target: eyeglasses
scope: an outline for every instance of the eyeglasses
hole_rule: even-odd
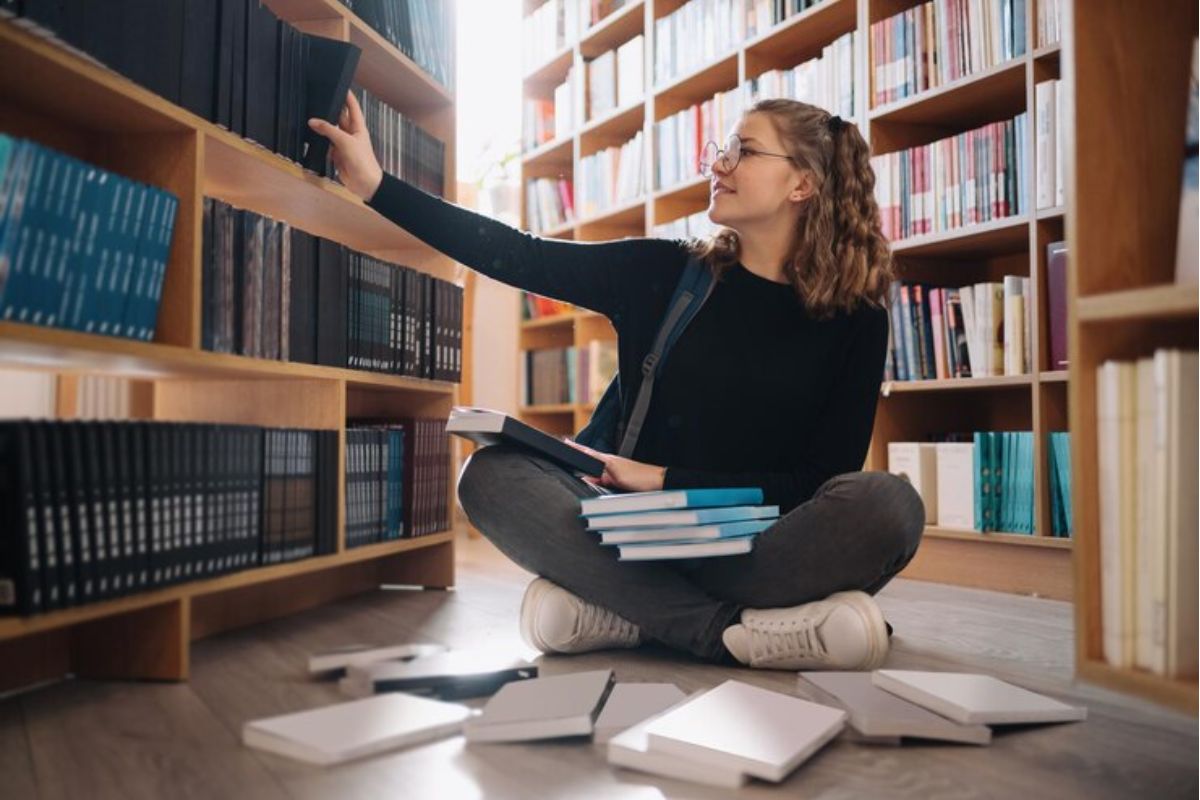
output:
[[[719,159],[723,172],[730,173],[735,170],[743,156],[764,156],[782,158],[790,161],[794,161],[793,157],[785,154],[769,153],[752,148],[743,146],[740,139],[737,135],[730,135],[725,147],[720,149],[715,141],[708,142],[701,154],[699,169],[701,175],[707,178],[711,178],[713,174],[713,168]]]

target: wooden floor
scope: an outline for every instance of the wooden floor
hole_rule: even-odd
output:
[[[7,798],[368,798],[710,798],[734,796],[728,792],[611,768],[591,742],[466,746],[461,737],[332,769],[311,768],[241,747],[239,727],[249,719],[322,705],[340,699],[334,685],[310,682],[303,671],[307,654],[314,649],[355,642],[437,641],[456,648],[486,646],[534,657],[518,638],[516,616],[527,574],[502,559],[485,540],[462,540],[458,587],[451,591],[389,590],[194,644],[190,684],[148,684],[69,681],[0,700],[0,796]],[[1087,686],[1071,686],[1072,619],[1069,604],[896,579],[877,598],[896,631],[888,667],[981,670],[1089,706],[1089,719],[1082,723],[998,732],[989,748],[942,745],[867,746],[837,739],[780,785],[752,781],[737,797],[908,798],[1195,798],[1197,794],[1197,721]],[[538,658],[543,675],[612,667],[620,681],[672,681],[688,692],[733,677],[786,693],[795,690],[794,674],[713,667],[656,649]]]

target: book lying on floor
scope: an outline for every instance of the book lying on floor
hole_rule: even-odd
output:
[[[605,545],[705,541],[747,536],[758,533],[774,524],[775,519],[768,519],[711,525],[689,526],[677,526],[661,528],[640,528],[604,530],[600,532],[600,542]]]
[[[689,510],[673,510],[590,516],[585,516],[588,530],[603,530],[637,528],[686,526],[712,524],[750,520],[773,519],[779,516],[779,506],[736,506],[730,507]]]
[[[335,764],[390,750],[435,740],[459,733],[464,723],[476,713],[465,706],[401,694],[392,694],[341,703],[315,709],[247,722],[243,725],[242,740],[246,746],[318,765]]]
[[[387,661],[348,667],[346,676],[338,684],[344,693],[357,697],[386,692],[404,692],[448,700],[491,695],[508,683],[536,678],[538,674],[538,665],[488,650],[459,650],[424,657],[410,661]]]
[[[311,655],[308,662],[308,670],[311,675],[322,675],[328,677],[341,677],[349,666],[359,666],[384,661],[410,661],[414,659],[442,653],[448,650],[445,646],[437,644],[414,643],[389,646],[383,646],[368,644],[354,644]]]
[[[471,742],[513,742],[588,735],[592,733],[596,718],[612,690],[614,678],[612,670],[597,670],[546,677],[509,684],[500,689],[485,705],[481,714],[464,726],[464,737]]]
[[[749,505],[761,504],[763,500],[762,489],[755,487],[741,488],[726,488],[671,490],[623,493],[617,493],[595,498],[586,498],[581,501],[581,515],[586,516],[675,509]]]
[[[676,704],[687,696],[672,683],[618,683],[613,688],[595,724],[592,743],[605,743],[615,735]]]
[[[693,759],[654,751],[650,748],[646,729],[657,720],[704,693],[699,692],[613,736],[607,743],[607,759],[610,764],[661,776],[726,788],[739,788],[747,782],[747,775],[738,769],[711,762],[706,759]]]
[[[618,545],[618,560],[627,561],[665,560],[724,556],[745,554],[752,552],[755,536],[739,536],[709,541],[624,544]]]
[[[482,446],[497,444],[509,444],[525,448],[565,468],[594,477],[603,475],[604,465],[602,461],[563,442],[553,436],[526,424],[502,412],[483,408],[459,406],[452,408],[445,430]]]
[[[965,673],[894,670],[885,669],[872,672],[873,683],[880,688],[956,722],[967,724],[1022,724],[1078,721],[1086,718],[1086,708],[1071,706],[1054,699],[1011,684],[989,675]]]
[[[991,743],[991,729],[982,724],[960,724],[901,698],[875,686],[870,671],[814,671],[799,673],[798,690],[812,700],[844,709],[849,715],[848,724],[859,736],[859,740],[879,744],[900,744],[902,738],[915,738],[982,745]]]
[[[734,680],[729,680],[686,702],[648,723],[646,730],[649,750],[739,771],[770,781],[779,782],[844,729],[847,712]]]

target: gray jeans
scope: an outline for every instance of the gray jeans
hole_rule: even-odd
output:
[[[861,590],[874,595],[908,564],[917,551],[924,526],[924,504],[908,482],[884,472],[857,472],[838,475],[825,482],[811,499],[791,510],[757,537],[753,551],[746,555],[653,562],[618,562],[616,547],[602,546],[579,517],[579,499],[596,495],[592,486],[548,460],[507,445],[492,445],[474,452],[462,469],[457,487],[459,500],[471,523],[516,564],[639,626],[645,637],[710,661],[727,662],[731,659],[720,638],[724,628],[737,622],[742,609],[797,606],[845,590]]]

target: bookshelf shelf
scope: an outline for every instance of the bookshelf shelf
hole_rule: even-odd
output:
[[[1027,58],[1018,57],[936,88],[875,108],[868,114],[872,123],[899,123],[950,126],[963,129],[1018,113],[1025,109],[1025,79]]]
[[[528,73],[523,80],[527,91],[533,90],[550,91],[556,86],[562,83],[573,62],[574,46],[567,46],[541,65]]]
[[[1056,67],[1060,60],[1062,51],[1061,43],[1054,43],[1034,50],[1032,54],[1033,59],[1036,63],[1043,64],[1054,64]]]
[[[698,102],[702,102],[718,92],[733,88],[738,83],[739,53],[734,50],[682,76],[673,79],[657,87],[653,91],[655,102],[655,114],[657,119],[661,119]]]
[[[966,258],[1024,251],[1028,248],[1028,216],[1017,215],[954,229],[897,240],[892,245],[892,252],[897,256],[943,258]]]
[[[707,199],[710,188],[709,178],[697,177],[668,187],[657,190],[652,194],[652,199],[657,203],[667,203],[682,200]]]
[[[459,389],[455,383],[210,352],[201,349],[202,198],[207,195],[286,222],[311,233],[453,282],[456,265],[372,211],[348,190],[181,108],[120,75],[7,22],[0,22],[0,131],[26,137],[134,179],[162,187],[180,198],[154,342],[145,342],[9,322],[0,323],[0,365],[70,374],[99,373],[133,379],[131,415],[134,419],[258,424],[338,431],[337,464],[345,465],[345,426],[356,417],[442,416],[455,404]],[[0,691],[73,672],[81,676],[186,680],[190,641],[223,630],[290,613],[392,582],[443,589],[454,584],[454,534],[450,531],[345,550],[345,483],[338,481],[337,552],[28,617],[0,619]],[[355,81],[445,142],[446,198],[454,200],[454,87],[444,87],[336,0],[268,0],[274,13],[302,30],[354,43],[363,49]]]
[[[521,325],[522,330],[535,330],[560,327],[566,327],[574,324],[575,320],[580,314],[577,312],[570,312],[533,319],[522,320]]]
[[[519,413],[526,415],[545,415],[572,414],[576,409],[576,404],[570,403],[565,403],[561,404],[546,404],[522,406]]]
[[[941,379],[937,380],[886,381],[881,386],[880,392],[883,398],[896,393],[911,392],[954,391],[974,391],[996,389],[1007,389],[1017,387],[1026,387],[1035,382],[1032,375],[1020,375]]]
[[[570,173],[573,168],[573,137],[567,136],[554,139],[541,145],[522,156],[522,163],[528,170],[543,169],[550,171]]]
[[[585,60],[591,59],[617,47],[645,31],[644,21],[646,0],[633,0],[612,12],[583,32],[579,44],[580,52]]]
[[[1200,307],[1200,286],[1167,284],[1079,297],[1077,303],[1078,320],[1087,323],[1096,323],[1195,317]]]
[[[755,76],[771,69],[789,67],[820,54],[822,48],[838,37],[857,28],[857,12],[855,0],[824,0],[816,5],[782,22],[745,43],[746,75]]]
[[[576,222],[570,221],[556,228],[551,228],[539,234],[545,238],[560,238],[567,239],[574,238],[575,232]]]
[[[1054,370],[1039,373],[1038,377],[1038,381],[1042,383],[1067,383],[1069,380],[1069,370]]]
[[[1068,538],[1038,536],[1029,534],[998,532],[982,532],[933,526],[927,526],[923,535],[930,537],[966,541],[982,541],[994,543],[1047,548],[1057,550],[1064,550],[1068,551],[1072,549],[1072,540]]]
[[[641,227],[644,223],[646,201],[644,197],[617,206],[584,219],[579,220],[576,225],[581,236],[590,228]]]
[[[645,113],[645,105],[643,100],[625,107],[615,109],[601,117],[586,124],[579,132],[581,157],[586,157],[606,147],[621,145],[642,130]]]
[[[1037,220],[1047,220],[1062,219],[1066,213],[1066,209],[1061,206],[1038,209],[1035,215]]]

